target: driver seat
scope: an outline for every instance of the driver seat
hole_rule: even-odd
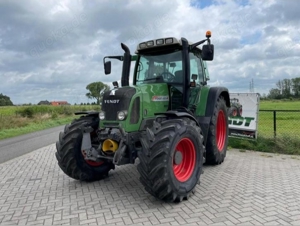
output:
[[[174,78],[174,82],[181,83],[183,82],[183,71],[181,70],[179,70],[174,73],[175,77]]]

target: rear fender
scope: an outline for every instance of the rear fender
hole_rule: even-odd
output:
[[[209,92],[206,103],[206,109],[205,116],[203,116],[197,117],[199,123],[203,132],[204,137],[204,141],[205,145],[206,145],[208,134],[209,127],[216,103],[219,96],[222,96],[224,99],[228,108],[230,107],[230,101],[229,92],[227,88],[223,87],[211,87],[209,91]]]
[[[219,96],[222,96],[224,99],[228,108],[230,108],[230,101],[229,92],[227,88],[223,87],[211,87],[209,91],[209,93],[207,99],[207,103],[205,115],[207,117],[211,117],[213,114],[214,108],[216,103]]]

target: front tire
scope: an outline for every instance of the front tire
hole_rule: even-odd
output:
[[[60,132],[59,137],[59,141],[56,142],[56,146],[57,152],[55,153],[57,161],[59,166],[65,174],[74,179],[84,181],[93,181],[102,179],[108,176],[108,172],[112,169],[114,169],[114,165],[110,162],[106,161],[96,162],[84,159],[85,151],[81,149],[82,138],[83,136],[81,129],[81,126],[91,126],[94,130],[90,134],[92,143],[97,141],[97,136],[96,131],[99,125],[99,120],[97,117],[89,116],[83,116],[78,119],[74,120],[70,125],[65,126],[64,132]]]
[[[209,164],[214,165],[221,164],[224,160],[226,156],[227,147],[228,143],[228,135],[229,131],[228,126],[228,113],[226,103],[223,97],[222,96],[217,99],[217,100],[211,120],[209,128],[207,141],[206,148],[206,163]]]
[[[137,153],[140,161],[137,169],[140,174],[140,180],[145,188],[145,190],[158,199],[168,202],[178,202],[188,198],[193,191],[199,180],[202,171],[204,147],[203,142],[203,138],[200,127],[198,127],[194,121],[187,118],[180,118],[176,119],[171,119],[163,121],[160,123],[155,121],[152,129],[147,129],[146,133],[142,135],[141,141],[143,150]]]

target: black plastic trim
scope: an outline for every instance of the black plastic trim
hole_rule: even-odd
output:
[[[183,38],[181,38],[182,44],[182,55],[183,77],[184,75],[183,84],[183,106],[186,108],[188,108],[189,101],[190,85],[189,81],[190,81],[190,71],[189,52],[189,45],[187,39]]]
[[[226,87],[211,87],[209,91],[209,92],[206,103],[207,103],[206,108],[205,116],[211,117],[214,111],[215,105],[216,102],[219,96],[223,96],[226,102],[227,107],[230,107],[229,91],[228,90]]]
[[[95,115],[96,116],[97,115],[98,117],[99,113],[100,112],[90,111],[81,111],[73,113],[76,115]]]
[[[200,127],[203,133],[204,139],[204,145],[206,145],[208,134],[209,126],[211,118],[212,117],[199,116],[195,118],[197,119],[197,120],[200,125]]]

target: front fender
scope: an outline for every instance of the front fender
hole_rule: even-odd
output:
[[[200,125],[194,116],[187,112],[176,111],[174,110],[169,110],[171,111],[167,111],[163,113],[156,113],[156,118],[168,116],[166,117],[176,117],[178,118],[183,117],[187,117],[195,121],[198,126],[200,126]]]
[[[98,118],[99,112],[95,111],[81,111],[73,113],[76,115],[84,115],[97,116]]]

